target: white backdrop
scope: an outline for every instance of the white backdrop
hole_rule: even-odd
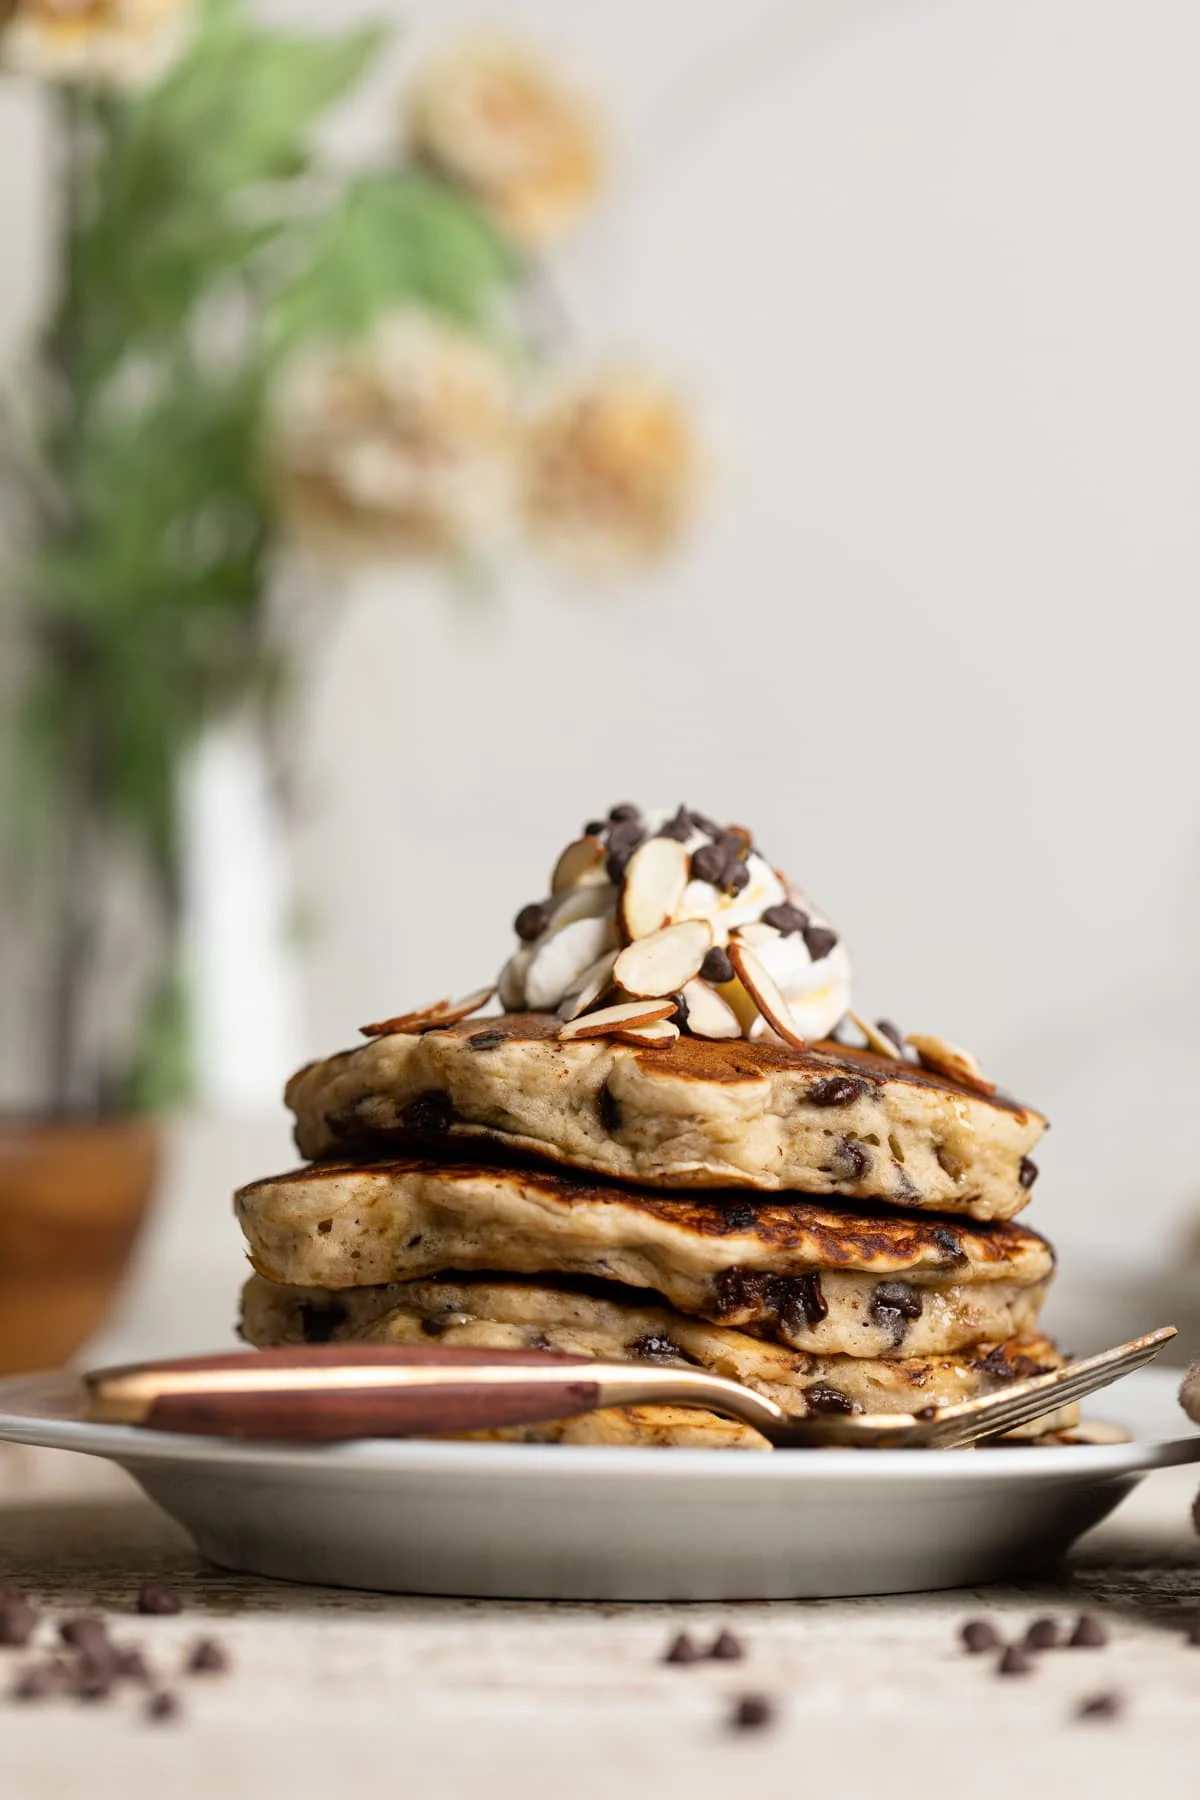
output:
[[[400,6],[276,0],[274,15],[314,21],[393,11],[406,30],[394,61],[338,131],[349,150],[380,142],[407,59],[481,17],[538,37],[595,91],[611,120],[616,169],[606,200],[557,262],[564,304],[585,349],[643,349],[687,387],[705,419],[718,462],[702,526],[686,556],[637,589],[580,599],[523,570],[489,619],[467,615],[424,583],[380,577],[347,590],[301,709],[311,805],[298,844],[300,882],[321,925],[304,963],[307,1052],[346,1042],[359,1020],[488,978],[504,953],[512,912],[541,891],[555,847],[595,809],[620,798],[689,803],[748,822],[850,937],[866,1009],[957,1038],[1054,1118],[1036,1212],[1052,1234],[1115,1239],[1133,1205],[1142,1232],[1163,1237],[1200,1194],[1186,1129],[1200,1073],[1196,677],[1200,647],[1198,466],[1200,245],[1194,222],[1200,10],[1184,0],[578,0],[407,0]],[[0,321],[10,344],[33,303],[38,214],[19,155],[36,144],[26,105],[0,98],[0,227],[6,247]]]

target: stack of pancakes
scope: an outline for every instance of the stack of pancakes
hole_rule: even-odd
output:
[[[746,1382],[794,1413],[911,1411],[955,1402],[1060,1363],[1037,1323],[1055,1260],[1047,1241],[1013,1222],[1037,1173],[1028,1157],[1046,1122],[1035,1112],[950,1072],[828,1039],[804,1047],[772,1038],[633,1040],[612,1034],[563,1038],[561,1013],[521,1011],[456,1019],[444,1008],[378,1032],[364,1045],[301,1069],[286,1090],[306,1167],[241,1189],[236,1205],[256,1273],[243,1292],[243,1335],[255,1347],[332,1341],[557,1349],[598,1357],[689,1364]],[[645,1405],[504,1434],[555,1441],[763,1447],[751,1429],[696,1409]],[[1068,1422],[1061,1412],[1042,1422],[1043,1431]]]

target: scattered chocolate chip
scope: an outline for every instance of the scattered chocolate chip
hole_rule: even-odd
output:
[[[803,931],[803,937],[811,958],[815,962],[822,960],[838,943],[838,933],[827,927],[808,924]]]
[[[700,847],[692,854],[690,868],[691,879],[705,881],[717,887],[722,884],[726,863],[725,854],[717,844],[707,844]]]
[[[407,1129],[421,1136],[432,1136],[444,1134],[449,1128],[455,1117],[454,1108],[447,1094],[439,1090],[430,1090],[415,1097],[400,1113],[400,1122]]]
[[[680,1631],[671,1642],[662,1658],[664,1664],[679,1665],[687,1665],[703,1660],[704,1653],[689,1633]]]
[[[224,1647],[214,1639],[202,1639],[193,1646],[185,1665],[189,1674],[225,1673],[228,1669],[230,1662],[228,1654]]]
[[[809,922],[808,915],[798,908],[788,903],[782,903],[763,910],[762,919],[764,923],[775,928],[785,936],[802,932]]]
[[[181,1709],[177,1697],[172,1693],[166,1690],[157,1692],[150,1696],[145,1705],[145,1717],[151,1722],[168,1722],[178,1717]]]
[[[1111,1691],[1094,1695],[1081,1701],[1074,1712],[1077,1719],[1112,1719],[1118,1717],[1124,1708],[1121,1696]]]
[[[745,1655],[745,1647],[743,1641],[735,1634],[727,1629],[722,1629],[714,1640],[709,1651],[710,1658],[717,1660],[735,1661],[742,1660]]]
[[[848,1415],[854,1412],[854,1403],[845,1393],[831,1386],[817,1383],[802,1390],[808,1415]]]
[[[619,1103],[606,1083],[600,1089],[597,1103],[601,1127],[611,1136],[619,1132],[622,1122],[622,1111]]]
[[[490,1030],[474,1034],[466,1040],[466,1047],[473,1052],[480,1052],[497,1047],[505,1042],[505,1035],[502,1031]]]
[[[739,1731],[761,1729],[772,1723],[775,1715],[775,1709],[770,1699],[763,1695],[751,1694],[741,1696],[735,1703],[730,1718],[732,1728]]]
[[[685,807],[680,806],[676,814],[659,829],[658,836],[680,842],[685,842],[692,835],[693,827],[691,816]]]
[[[347,1309],[341,1302],[333,1301],[322,1304],[306,1301],[301,1303],[299,1311],[299,1320],[302,1337],[306,1344],[322,1344],[331,1342],[337,1329],[347,1318]]]
[[[43,1663],[31,1666],[20,1675],[10,1690],[11,1696],[14,1700],[25,1702],[40,1700],[61,1691],[62,1682],[51,1664]]]
[[[733,966],[725,950],[719,946],[715,946],[706,953],[700,972],[701,977],[710,984],[719,985],[732,981],[734,975]]]
[[[17,1595],[0,1603],[0,1647],[24,1647],[30,1640],[37,1626],[38,1612],[23,1596]]]
[[[114,1681],[114,1670],[111,1661],[84,1658],[74,1673],[71,1683],[71,1692],[76,1698],[86,1701],[99,1701],[107,1699],[112,1692]]]
[[[631,854],[643,841],[645,834],[642,824],[636,819],[624,819],[613,824],[608,833],[608,846],[611,851],[627,851]]]
[[[875,1021],[877,1030],[895,1045],[897,1055],[902,1057],[904,1048],[904,1034],[900,1028],[890,1020],[881,1018]]]
[[[999,1633],[996,1628],[990,1621],[982,1619],[967,1620],[960,1629],[960,1638],[968,1654],[976,1655],[990,1652],[999,1648],[1002,1641]]]
[[[1041,1617],[1031,1622],[1025,1634],[1023,1642],[1025,1649],[1031,1651],[1042,1651],[1058,1647],[1060,1640],[1059,1626],[1053,1618]]]
[[[144,1681],[149,1680],[149,1668],[142,1652],[133,1646],[115,1650],[114,1673],[121,1679]]]
[[[58,1634],[62,1642],[74,1648],[86,1651],[109,1650],[108,1630],[103,1620],[99,1616],[85,1615],[70,1617],[59,1622]]]
[[[815,1106],[828,1108],[845,1106],[853,1102],[869,1089],[870,1083],[852,1077],[836,1076],[817,1081],[810,1086],[806,1096]]]
[[[1030,1673],[1034,1666],[1033,1661],[1022,1648],[1011,1644],[1004,1651],[997,1664],[997,1672],[1002,1675],[1016,1675]]]
[[[1110,1636],[1107,1626],[1096,1614],[1081,1614],[1067,1642],[1069,1647],[1101,1648],[1107,1646],[1110,1640]]]
[[[1022,1188],[1027,1190],[1031,1188],[1038,1177],[1039,1171],[1037,1164],[1028,1156],[1022,1156],[1019,1171],[1019,1183]]]
[[[839,1180],[850,1181],[861,1179],[870,1167],[870,1155],[862,1145],[849,1138],[841,1138],[835,1143],[830,1162],[831,1171]]]
[[[525,942],[532,942],[541,935],[549,921],[549,908],[543,903],[529,903],[520,909],[514,920],[514,929],[518,937]]]
[[[136,1604],[138,1612],[145,1615],[175,1615],[183,1611],[183,1604],[177,1593],[166,1585],[160,1584],[146,1584],[139,1591]]]
[[[639,807],[632,803],[621,803],[610,808],[608,816],[609,820],[616,823],[640,821],[642,815]]]
[[[676,1361],[684,1359],[682,1351],[669,1337],[662,1333],[651,1332],[643,1335],[631,1343],[628,1347],[630,1354],[642,1360],[661,1361]]]

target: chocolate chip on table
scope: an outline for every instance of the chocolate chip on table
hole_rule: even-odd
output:
[[[734,976],[733,966],[725,950],[719,946],[715,946],[706,953],[699,975],[706,981],[715,985],[720,985],[731,981]]]
[[[732,1728],[739,1731],[762,1729],[772,1723],[775,1716],[775,1707],[767,1695],[749,1694],[738,1698],[734,1705],[729,1721]]]
[[[1031,1651],[1042,1651],[1058,1647],[1061,1641],[1059,1627],[1057,1621],[1048,1617],[1041,1617],[1032,1621],[1026,1631],[1023,1641],[1024,1649]]]
[[[815,962],[822,960],[838,943],[838,933],[827,927],[810,924],[804,928],[803,937],[811,958]]]
[[[71,1682],[71,1692],[76,1698],[87,1701],[105,1700],[110,1696],[114,1683],[114,1671],[110,1661],[84,1657],[74,1672]]]
[[[541,935],[549,921],[549,908],[543,903],[529,903],[520,909],[514,920],[514,929],[518,937],[525,942],[532,942]]]
[[[869,1089],[869,1083],[852,1077],[836,1076],[820,1080],[810,1085],[806,1096],[811,1103],[819,1107],[832,1108],[851,1104]]]
[[[1075,1710],[1075,1717],[1080,1720],[1089,1719],[1112,1719],[1118,1717],[1124,1708],[1121,1696],[1112,1690],[1091,1696],[1081,1701]]]
[[[24,1702],[39,1700],[60,1692],[63,1684],[61,1677],[52,1663],[38,1663],[24,1670],[10,1690],[11,1699]]]
[[[1110,1640],[1110,1635],[1107,1626],[1096,1614],[1081,1614],[1067,1641],[1068,1647],[1077,1648],[1101,1648],[1107,1646]]]
[[[710,1659],[725,1661],[741,1661],[745,1655],[745,1645],[737,1635],[728,1629],[722,1629],[715,1638],[709,1650]]]
[[[1038,1166],[1029,1156],[1022,1156],[1019,1168],[1019,1183],[1022,1188],[1027,1190],[1031,1188],[1037,1179],[1039,1172]]]
[[[98,1650],[109,1651],[110,1647],[106,1624],[100,1617],[92,1615],[80,1615],[66,1618],[59,1623],[58,1634],[62,1642],[76,1649],[94,1653]]]
[[[976,1655],[990,1652],[1000,1648],[1002,1640],[998,1631],[991,1621],[982,1619],[975,1619],[964,1622],[960,1629],[960,1637],[964,1647],[969,1654]]]
[[[1196,1616],[1189,1625],[1185,1638],[1185,1643],[1189,1646],[1200,1647],[1200,1615]]]
[[[802,932],[809,923],[809,917],[800,909],[789,903],[781,903],[765,909],[762,915],[762,922],[773,927],[786,936]]]
[[[149,1668],[142,1652],[134,1647],[115,1649],[114,1672],[118,1678],[129,1680],[144,1681],[149,1680]]]
[[[145,1615],[175,1615],[183,1611],[183,1604],[177,1593],[166,1585],[150,1583],[143,1586],[138,1593],[136,1605],[138,1612]]]
[[[37,1627],[38,1615],[36,1610],[24,1596],[17,1593],[0,1603],[0,1647],[24,1647],[29,1641]]]
[[[704,1653],[689,1633],[681,1631],[672,1640],[661,1660],[664,1664],[675,1665],[688,1665],[703,1660]]]
[[[189,1655],[186,1666],[188,1674],[225,1673],[230,1665],[229,1655],[223,1646],[212,1638],[199,1640],[193,1647]]]
[[[1015,1645],[1009,1645],[1004,1651],[997,1664],[997,1673],[1004,1675],[1014,1675],[1030,1673],[1034,1667],[1034,1662],[1023,1649]]]
[[[178,1717],[181,1710],[177,1697],[169,1691],[161,1690],[150,1696],[145,1705],[145,1717],[152,1722],[168,1722]]]

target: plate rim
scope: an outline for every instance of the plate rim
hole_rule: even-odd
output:
[[[316,1474],[415,1473],[470,1476],[482,1471],[505,1479],[527,1475],[589,1478],[632,1474],[655,1481],[686,1477],[745,1483],[843,1480],[852,1473],[874,1480],[920,1480],[943,1468],[971,1482],[1022,1475],[1041,1480],[1132,1475],[1200,1460],[1200,1426],[1191,1427],[1180,1409],[1178,1435],[1137,1438],[1118,1444],[1035,1448],[982,1446],[948,1464],[925,1449],[889,1450],[884,1457],[844,1447],[801,1452],[717,1454],[709,1448],[463,1442],[458,1440],[372,1439],[324,1446],[232,1440],[39,1415],[9,1404],[19,1393],[60,1392],[64,1381],[77,1381],[75,1371],[57,1370],[0,1378],[0,1440],[97,1456],[125,1467],[289,1468]],[[1125,1378],[1120,1388],[1178,1388],[1178,1373],[1167,1369],[1142,1369]]]

